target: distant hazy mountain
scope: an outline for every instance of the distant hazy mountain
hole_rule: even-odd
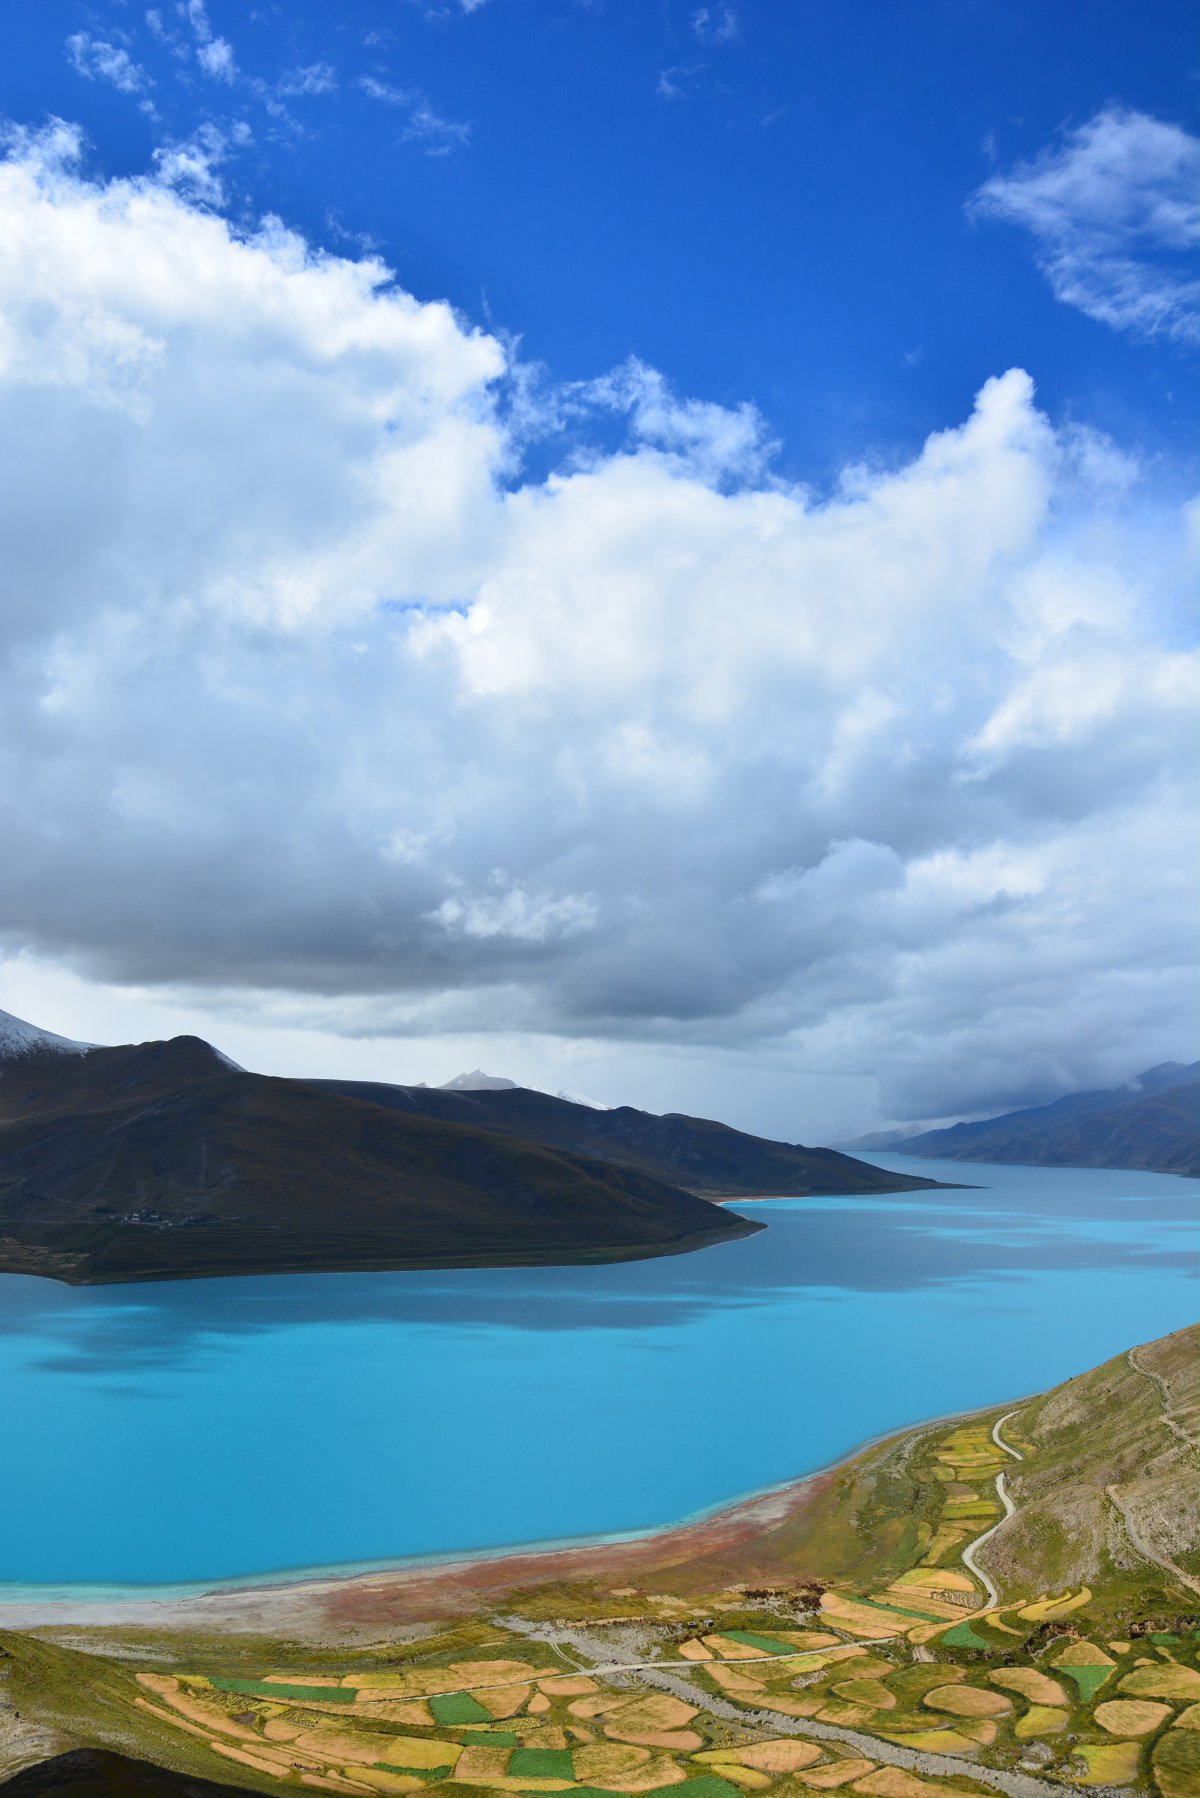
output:
[[[874,1152],[899,1151],[902,1145],[919,1133],[912,1129],[901,1130],[889,1129],[874,1132],[837,1144],[838,1149],[849,1152],[858,1151],[865,1153]]]
[[[1164,1063],[1147,1071],[1128,1087],[1070,1094],[1048,1105],[1008,1113],[993,1118],[909,1136],[887,1146],[895,1153],[924,1157],[1044,1165],[1131,1168],[1200,1175],[1200,1062],[1190,1064]]]

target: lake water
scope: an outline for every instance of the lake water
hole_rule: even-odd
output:
[[[78,1289],[24,1276],[0,1276],[0,1431],[5,1467],[0,1582],[54,1584],[181,1583],[657,1527],[828,1463],[868,1437],[923,1418],[1025,1395],[1200,1317],[1196,1251],[1200,1181],[1122,1172],[1009,1168],[877,1156],[881,1165],[976,1183],[977,1189],[865,1199],[805,1199],[743,1207],[769,1228],[754,1237],[679,1257],[590,1268],[264,1277]]]

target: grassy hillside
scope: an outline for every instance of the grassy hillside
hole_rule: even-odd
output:
[[[1029,1446],[1028,1459],[1008,1477],[1018,1513],[997,1537],[985,1561],[1000,1582],[1035,1584],[1047,1590],[1086,1583],[1118,1608],[1128,1596],[1200,1609],[1200,1325],[1133,1350],[1030,1403],[1017,1414],[1010,1437]]]

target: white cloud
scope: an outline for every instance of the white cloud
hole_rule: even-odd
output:
[[[696,9],[691,16],[692,29],[699,40],[705,44],[716,45],[732,42],[740,36],[741,24],[737,10],[729,5],[706,6]]]
[[[696,68],[680,65],[661,70],[656,87],[656,93],[661,98],[672,100],[684,97],[685,91],[684,82],[696,72]]]
[[[409,92],[400,89],[371,75],[364,75],[359,78],[358,85],[367,96],[381,103],[399,107],[407,107],[410,102]]]
[[[177,0],[177,11],[191,29],[195,42],[195,56],[200,68],[210,78],[232,86],[238,74],[234,50],[227,39],[214,33],[204,0]],[[170,41],[163,25],[161,14],[156,8],[145,15],[152,34],[162,41]]]
[[[233,50],[228,41],[222,37],[217,37],[197,45],[196,58],[201,67],[209,77],[230,84],[236,79],[237,71]]]
[[[673,395],[660,373],[633,357],[603,378],[576,386],[563,396],[566,401],[627,413],[635,437],[671,458],[674,464],[709,481],[746,481],[760,475],[775,447],[768,439],[765,423],[755,407],[747,403],[731,408],[696,400],[681,400]]]
[[[162,145],[152,153],[157,180],[163,187],[173,189],[195,202],[211,206],[220,206],[224,200],[224,188],[217,168],[228,157],[230,140],[240,144],[248,140],[248,133],[236,131],[229,137],[212,125],[202,125],[190,139]]]
[[[889,1114],[924,1116],[1025,1095],[1039,1082],[1117,1078],[1188,1048],[1195,1012],[1193,894],[1196,522],[1128,452],[1049,422],[1020,370],[985,383],[972,412],[901,467],[854,467],[825,499],[773,477],[759,414],[678,397],[644,364],[548,399],[557,420],[598,405],[628,428],[618,448],[578,453],[545,479],[521,481],[504,403],[512,353],[441,306],[407,296],[380,263],[319,254],[275,220],[244,236],[211,211],[220,140],[174,147],[156,179],[92,185],[78,174],[78,134],[61,125],[42,138],[17,134],[0,173],[0,444],[8,445],[0,494],[0,837],[0,946],[106,984],[362,1038],[470,1033],[452,1061],[487,1062],[476,1038],[622,1044],[762,1057],[775,1069],[880,1070]]]
[[[401,135],[404,140],[419,144],[427,154],[437,156],[448,154],[468,142],[471,135],[471,125],[442,118],[419,90],[401,89],[367,74],[360,77],[358,85],[371,99],[398,109],[405,116]]]
[[[1104,110],[1030,162],[989,179],[973,198],[976,213],[1022,225],[1035,237],[1039,259],[1058,299],[1113,327],[1146,336],[1161,334],[1192,342],[1200,341],[1200,282],[1194,260],[1200,245],[1200,140],[1178,126],[1137,111],[1112,107]]]
[[[211,40],[213,34],[207,12],[205,0],[179,0],[177,9],[181,16],[185,18],[199,42],[205,43]]]
[[[315,96],[335,91],[338,86],[336,72],[331,64],[321,62],[290,70],[278,83],[277,91],[284,96]]]
[[[131,94],[142,92],[148,83],[145,72],[130,56],[127,49],[81,31],[70,35],[66,41],[68,59],[75,70],[89,80],[101,80],[109,83],[122,93]]]
[[[430,916],[446,932],[481,939],[503,937],[539,945],[553,938],[575,935],[591,928],[597,920],[597,907],[591,896],[570,893],[555,897],[532,893],[501,871],[494,872],[484,890],[473,893],[458,891],[443,901]]]
[[[409,0],[409,3],[419,5],[428,18],[438,20],[445,19],[456,14],[469,16],[480,10],[488,0]],[[379,34],[375,32],[368,34],[367,42],[377,39]]]

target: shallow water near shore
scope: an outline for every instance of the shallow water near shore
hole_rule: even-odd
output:
[[[1197,1254],[1200,1181],[1126,1172],[1019,1168],[871,1156],[882,1167],[973,1183],[973,1190],[767,1202],[739,1207],[768,1229],[685,1256],[590,1267],[260,1277],[77,1289],[25,1276],[0,1276],[0,1432],[7,1471],[0,1583],[128,1586],[212,1581],[656,1528],[830,1463],[867,1438],[927,1417],[1021,1397],[1200,1317]]]

